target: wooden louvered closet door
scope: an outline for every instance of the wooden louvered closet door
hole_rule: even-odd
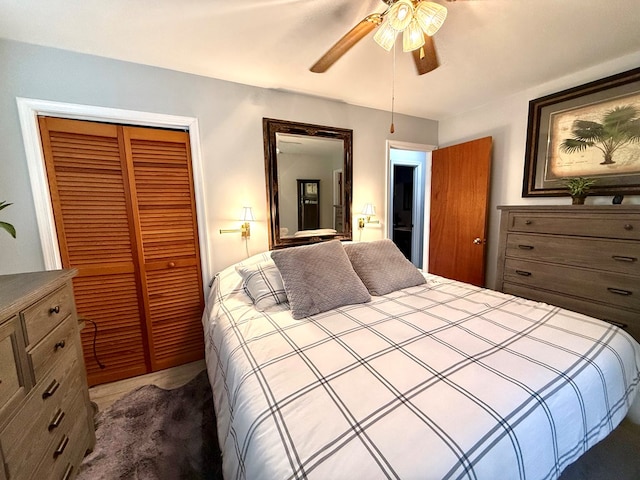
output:
[[[81,333],[89,384],[94,385],[150,372],[203,358],[203,343],[201,325],[203,301],[195,208],[188,133],[42,117],[39,121],[48,178],[63,268],[78,268],[79,275],[73,279],[79,317],[89,320]],[[98,325],[94,356],[94,329],[92,321]]]
[[[136,205],[135,214],[136,231],[140,236],[137,242],[139,247],[141,279],[146,296],[145,304],[148,331],[152,332],[149,341],[153,371],[202,358],[203,338],[201,319],[203,308],[203,299],[190,152],[187,133],[182,132],[135,128],[126,128],[124,132],[129,171],[134,172],[132,190]]]

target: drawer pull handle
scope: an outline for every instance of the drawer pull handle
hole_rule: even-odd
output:
[[[54,351],[56,351],[65,347],[65,340],[62,340],[58,342],[54,345]]]
[[[60,386],[59,382],[58,381],[54,379],[44,392],[43,393],[41,398],[46,399],[54,395],[54,394]]]
[[[66,469],[62,478],[62,480],[69,480],[73,471],[73,465],[69,463]]]
[[[531,225],[532,223],[532,221],[530,220],[525,220],[525,225]]]
[[[60,409],[59,408],[53,419],[50,423],[47,430],[52,431],[59,426],[61,422],[65,415],[65,412]]]
[[[623,329],[627,329],[628,327],[628,325],[624,323],[617,322],[609,320],[605,320],[609,323]]]
[[[518,248],[524,250],[533,250],[535,246],[527,245],[520,244],[519,246],[518,244]]]
[[[531,272],[519,270],[515,270],[515,271],[518,275],[525,276],[531,276]]]
[[[633,225],[629,224],[625,224],[624,227],[625,230],[629,231],[633,230]]]
[[[634,257],[630,257],[614,255],[613,254],[612,258],[617,261],[628,262],[634,262],[638,260],[638,259]]]
[[[53,454],[54,459],[55,459],[63,453],[67,446],[69,442],[69,437],[65,436],[64,434],[63,438],[56,449]]]
[[[61,310],[59,305],[56,305],[56,306],[49,309],[49,314],[59,314]]]
[[[627,296],[632,295],[632,293],[631,291],[615,288],[610,287],[606,288],[612,293],[620,295]]]
[[[168,265],[169,268],[174,268],[176,266],[175,262],[169,262]]]

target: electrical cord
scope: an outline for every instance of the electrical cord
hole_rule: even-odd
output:
[[[96,322],[90,319],[86,318],[81,318],[82,321],[87,321],[93,324],[94,328],[94,333],[92,345],[93,347],[93,354],[94,358],[100,369],[105,369],[106,367],[105,365],[101,363],[97,355],[97,352],[96,343],[98,331],[98,327]]]

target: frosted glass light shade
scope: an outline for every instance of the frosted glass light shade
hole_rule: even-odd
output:
[[[398,31],[403,31],[409,24],[413,18],[414,10],[411,0],[399,0],[391,6],[387,15],[387,19],[392,28]]]
[[[398,31],[393,28],[386,19],[378,28],[374,36],[374,41],[383,48],[388,51],[390,51],[394,44]]]
[[[438,31],[445,21],[447,14],[447,9],[442,5],[432,2],[423,1],[418,4],[414,13],[414,17],[426,35],[433,36]]]
[[[413,19],[403,33],[403,52],[409,52],[415,50],[421,47],[425,44],[424,33],[417,21]]]

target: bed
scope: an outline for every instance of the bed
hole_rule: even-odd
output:
[[[215,279],[203,317],[207,368],[213,391],[225,479],[476,479],[556,479],[569,464],[605,437],[628,415],[639,423],[640,346],[630,335],[610,324],[559,308],[421,272],[409,264],[388,240],[348,246],[336,241],[259,254],[220,272]]]

